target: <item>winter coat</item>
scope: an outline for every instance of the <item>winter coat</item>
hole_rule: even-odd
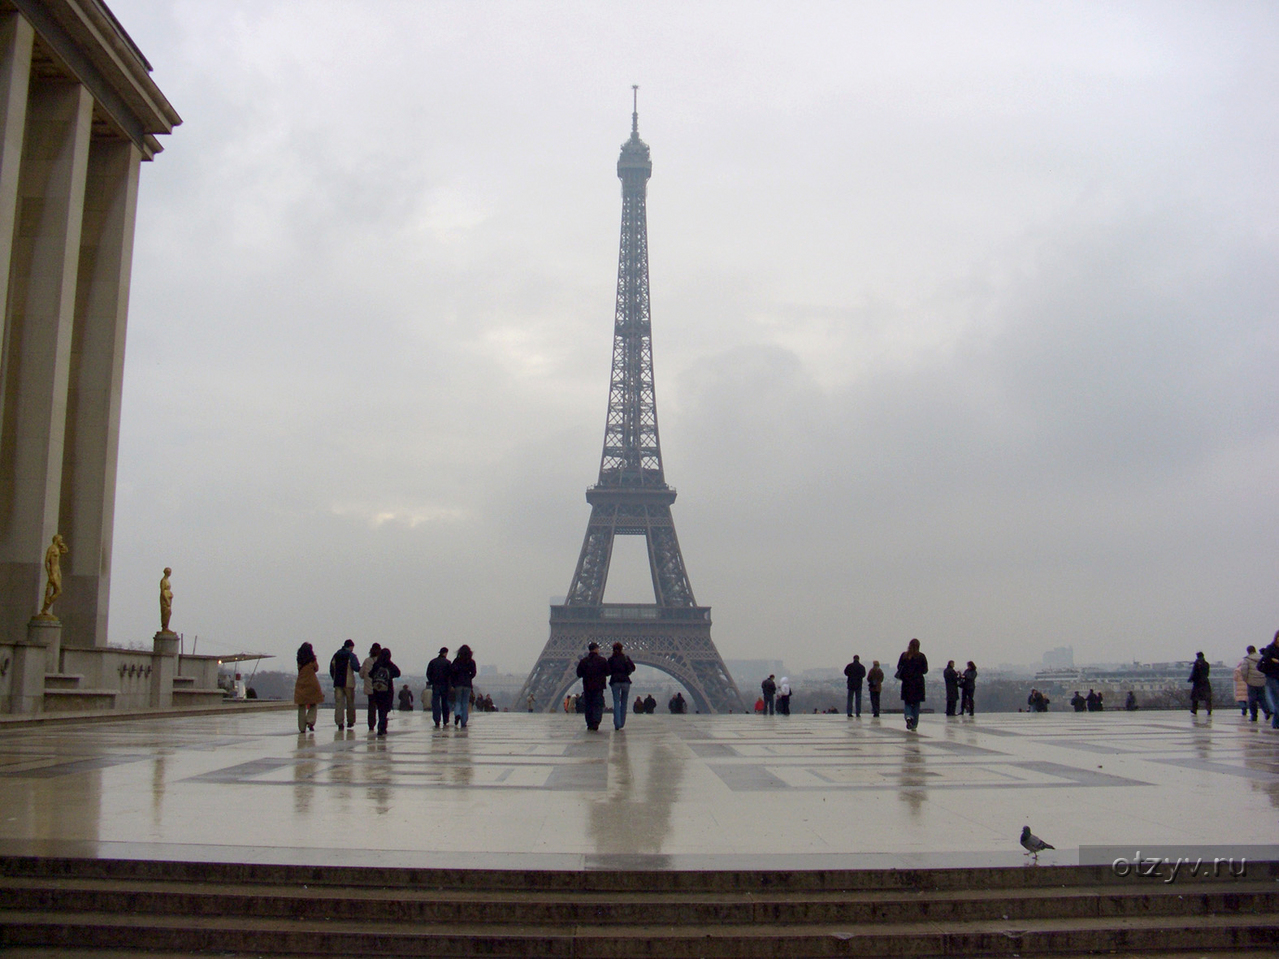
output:
[[[608,659],[607,663],[609,674],[609,685],[630,684],[630,675],[636,668],[632,660],[623,653],[614,652]]]
[[[1247,655],[1240,665],[1244,670],[1243,680],[1248,686],[1259,687],[1265,687],[1266,677],[1258,667],[1261,657],[1261,652],[1255,652]]]
[[[1246,658],[1235,667],[1233,672],[1234,698],[1236,702],[1245,702],[1248,698],[1248,684],[1245,678],[1247,673],[1248,663]]]
[[[477,672],[477,665],[473,659],[462,660],[458,657],[450,664],[449,683],[454,688],[471,688]]]
[[[609,667],[607,662],[596,650],[592,650],[577,663],[576,675],[583,680],[583,692],[602,692],[606,685],[606,678],[609,674]]]
[[[969,667],[963,672],[960,685],[962,691],[972,694],[975,690],[975,680],[977,675],[977,671],[975,667]]]
[[[335,689],[355,689],[355,681],[361,667],[358,657],[348,647],[344,646],[332,656],[329,668],[330,676],[333,680]]]
[[[360,668],[359,675],[363,681],[363,690],[366,696],[371,696],[373,692],[370,673],[378,658],[374,656],[369,656],[363,662]]]
[[[847,678],[847,688],[850,690],[860,690],[863,680],[866,675],[866,669],[864,665],[859,662],[848,663],[845,669],[844,673]]]
[[[765,679],[761,684],[761,689],[763,694],[766,699],[774,697],[777,689],[776,684],[772,679]]]
[[[388,706],[392,703],[394,692],[394,679],[401,675],[400,668],[389,659],[384,660],[379,659],[369,671],[369,678],[372,689],[371,695]],[[375,687],[379,685],[384,685],[385,689],[380,690]]]
[[[297,679],[295,683],[294,704],[306,706],[323,704],[325,698],[318,679],[318,662],[314,659],[299,667]]]
[[[1202,659],[1196,659],[1192,666],[1191,674],[1188,680],[1194,687],[1205,687],[1209,685],[1209,677],[1210,667],[1206,660]]]
[[[903,702],[913,705],[923,702],[926,698],[924,675],[929,671],[926,656],[921,652],[913,654],[905,651],[899,659],[896,676],[902,682],[901,697]]]
[[[959,675],[953,667],[947,666],[943,671],[943,677],[945,685],[946,693],[948,699],[954,699],[958,697],[958,693]]]
[[[867,675],[868,690],[873,693],[877,693],[881,692],[884,675],[882,668],[876,666],[872,666]]]
[[[446,655],[441,655],[430,661],[426,671],[426,681],[434,687],[448,685],[451,668],[451,664]]]

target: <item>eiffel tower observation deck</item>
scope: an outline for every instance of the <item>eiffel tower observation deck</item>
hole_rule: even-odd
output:
[[[647,237],[646,192],[652,169],[649,147],[639,137],[637,108],[633,111],[631,137],[622,145],[616,171],[622,185],[622,214],[610,392],[598,482],[586,492],[592,509],[580,556],[564,604],[550,607],[550,637],[516,702],[523,703],[531,693],[535,709],[553,711],[577,681],[575,666],[593,640],[606,652],[618,640],[637,664],[653,666],[674,678],[689,691],[695,710],[704,713],[744,711],[740,695],[711,638],[711,608],[697,604],[683,560],[671,512],[677,491],[666,483],[660,446],[653,370]],[[613,604],[603,602],[614,541],[617,535],[645,536],[655,601],[650,604]]]

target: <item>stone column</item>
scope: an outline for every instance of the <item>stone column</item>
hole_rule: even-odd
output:
[[[31,26],[21,14],[16,11],[0,15],[0,305],[8,301],[9,267],[12,251],[20,166],[26,117],[31,58],[34,32]]]
[[[180,638],[176,633],[162,631],[156,633],[153,638],[153,648],[150,701],[150,706],[154,708],[171,708],[173,704],[173,682],[177,672],[178,651]]]
[[[59,521],[65,540],[76,545],[68,557],[69,577],[64,570],[64,595],[57,613],[65,626],[65,645],[77,647],[106,646],[112,538],[126,323],[141,152],[128,141],[95,140],[90,144],[71,354]]]
[[[37,79],[30,84],[10,274],[3,390],[4,408],[0,429],[0,626],[8,638],[21,639],[28,618],[38,607],[42,590],[43,552],[58,527],[69,370],[84,195],[91,127],[92,98],[80,84]]]

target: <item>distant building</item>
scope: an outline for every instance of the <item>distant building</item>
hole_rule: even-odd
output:
[[[1073,646],[1061,646],[1047,651],[1043,655],[1041,664],[1046,668],[1074,667]]]
[[[787,674],[783,661],[772,659],[744,659],[742,660],[726,660],[725,665],[737,686],[744,696],[749,697],[758,693],[759,685],[770,673],[780,677]]]

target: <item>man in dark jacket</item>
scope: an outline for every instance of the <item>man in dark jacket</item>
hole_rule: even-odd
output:
[[[583,696],[585,703],[585,719],[588,730],[597,731],[602,718],[604,703],[604,691],[609,671],[608,663],[599,653],[599,645],[592,641],[588,646],[588,654],[578,662],[575,674],[583,681]]]
[[[1269,702],[1273,729],[1279,729],[1279,632],[1276,632],[1275,637],[1269,645],[1263,648],[1256,668],[1266,676],[1265,694]]]
[[[644,712],[649,715],[654,714],[657,706],[657,703],[651,693],[644,698]]]
[[[950,660],[943,671],[943,678],[945,686],[946,702],[946,716],[955,716],[958,697],[958,685],[959,679],[958,674],[954,667],[954,661]]]
[[[867,687],[869,694],[873,718],[878,718],[880,714],[880,697],[884,678],[884,674],[878,660],[873,660],[872,666],[867,675]]]
[[[331,659],[329,671],[333,683],[335,706],[335,720],[339,731],[349,726],[354,727],[356,716],[355,700],[356,684],[361,665],[358,657],[354,652],[354,641],[348,638]]]
[[[1188,681],[1192,684],[1191,695],[1191,709],[1192,715],[1197,715],[1199,702],[1204,701],[1209,717],[1212,713],[1212,692],[1209,680],[1210,666],[1201,650],[1196,656]]]
[[[775,715],[775,708],[776,684],[774,674],[770,674],[761,684],[761,690],[765,705],[763,710],[762,715]]]
[[[620,730],[624,727],[631,684],[630,675],[636,670],[632,660],[624,654],[622,642],[614,642],[612,649],[612,654],[607,661],[610,688],[613,699],[613,718],[615,730]]]
[[[447,726],[449,719],[449,679],[451,663],[448,657],[448,647],[441,647],[438,656],[429,663],[426,670],[426,678],[431,690],[431,701],[432,716],[435,728],[440,728],[442,723]]]
[[[853,661],[846,666],[844,672],[847,679],[847,694],[846,713],[849,718],[855,717],[860,718],[862,698],[862,686],[866,673],[865,667],[860,663],[859,655],[854,655]]]

